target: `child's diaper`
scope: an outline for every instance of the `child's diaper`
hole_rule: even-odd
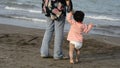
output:
[[[74,44],[76,49],[80,49],[82,46],[82,42],[70,41],[70,43]]]

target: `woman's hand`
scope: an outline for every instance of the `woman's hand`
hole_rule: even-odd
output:
[[[59,13],[59,10],[56,8],[51,11],[55,14]]]
[[[44,4],[43,9],[43,13],[46,13],[46,6]]]
[[[67,12],[69,12],[73,10],[73,5],[71,0],[66,0],[67,8]]]

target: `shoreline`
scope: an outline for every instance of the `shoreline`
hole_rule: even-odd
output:
[[[55,61],[51,58],[44,59],[40,57],[40,55],[39,51],[42,40],[44,34],[44,30],[40,29],[29,28],[16,26],[0,24],[0,68],[119,68],[120,66],[120,47],[119,42],[120,38],[114,37],[105,36],[99,35],[87,35],[83,36],[85,37],[83,44],[83,46],[81,49],[80,63],[76,64],[73,65],[69,64],[69,60],[63,60]],[[68,44],[69,44],[67,40],[66,39],[66,34],[65,32],[65,36],[63,44],[63,51],[65,55],[68,55]],[[52,56],[53,54],[53,41],[54,41],[53,39],[49,50],[49,51]]]
[[[40,33],[44,33],[45,29],[29,28],[28,27],[14,26],[14,25],[0,24],[0,33],[4,32],[3,33],[23,33],[23,34],[33,34],[33,35],[36,35],[38,36],[41,35]],[[92,38],[92,39],[96,39],[97,41],[102,41],[102,42],[109,43],[109,44],[112,44],[117,46],[120,46],[120,42],[119,41],[120,40],[120,37],[106,36],[106,35],[97,35],[97,34],[86,34],[84,36],[85,39],[91,39]],[[64,32],[65,35],[65,38],[67,36],[67,32]],[[34,33],[32,33],[33,31]],[[10,29],[9,28],[10,28]],[[43,35],[43,34],[42,34]]]

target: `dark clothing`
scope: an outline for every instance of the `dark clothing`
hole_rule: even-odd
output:
[[[66,5],[66,0],[49,0],[47,4],[48,4],[46,7],[46,9],[45,16],[49,17],[54,20],[60,20],[61,18],[61,16],[66,16],[66,11],[66,7],[68,7],[68,10],[67,11],[71,11],[72,9],[72,4],[71,0],[70,1],[71,5],[69,6]],[[57,13],[51,12],[55,9],[56,9],[60,12]],[[43,0],[43,4],[45,3]],[[62,9],[57,8],[60,7]],[[42,6],[43,6],[44,5],[42,5]]]
[[[48,18],[46,25],[47,23],[46,28],[46,30],[43,38],[42,43],[40,50],[41,56],[43,57],[47,57],[51,54],[49,54],[49,49],[50,43],[52,39],[53,34],[53,32],[55,37],[54,38],[54,46],[53,50],[54,50],[53,54],[53,58],[56,59],[61,59],[63,56],[62,47],[64,35],[64,29],[65,21],[66,9],[67,5],[66,4],[66,0],[49,0],[49,3],[43,2],[45,3],[44,7],[44,11],[47,12],[44,14],[48,14],[45,16],[47,16],[47,20]],[[45,9],[45,5],[47,5],[46,7]],[[57,9],[57,13],[56,11]]]

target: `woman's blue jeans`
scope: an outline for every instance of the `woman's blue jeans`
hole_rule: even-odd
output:
[[[48,19],[48,20],[45,33],[43,38],[41,47],[40,51],[41,55],[42,56],[46,57],[49,56],[49,50],[50,42],[52,39],[53,33],[55,33],[54,42],[54,53],[53,51],[54,56],[53,54],[54,59],[60,58],[63,57],[62,49],[63,39],[64,35],[63,37],[64,33],[63,35],[64,31],[65,17],[66,16],[62,17],[63,18],[59,21]]]

